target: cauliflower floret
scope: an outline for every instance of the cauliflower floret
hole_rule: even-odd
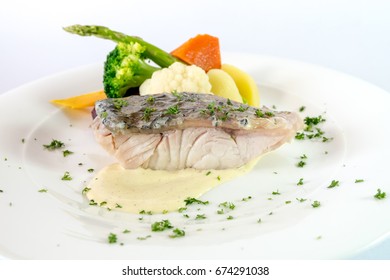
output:
[[[162,93],[181,92],[206,93],[211,93],[211,85],[208,76],[204,70],[197,66],[193,65],[189,66],[179,62],[175,62],[170,66],[154,72],[151,78],[144,81],[139,90],[141,95],[145,95]]]

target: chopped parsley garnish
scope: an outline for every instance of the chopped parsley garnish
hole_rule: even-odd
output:
[[[229,202],[225,201],[225,202],[219,204],[219,207],[222,207],[227,208],[231,210],[234,210],[236,206],[231,202]]]
[[[180,111],[177,104],[176,105],[168,107],[166,111],[166,114],[173,115],[179,114],[180,112]]]
[[[250,200],[251,198],[252,200],[252,196],[250,196],[242,198],[242,201],[246,202]]]
[[[137,239],[143,241],[147,239],[153,237],[150,235],[148,235],[144,237],[137,237]]]
[[[256,109],[255,111],[255,115],[260,118],[264,117],[264,114],[261,109]]]
[[[112,233],[111,232],[108,236],[108,243],[113,244],[111,243],[115,243],[117,242],[117,238],[116,234]]]
[[[88,169],[87,171],[90,173],[94,172],[94,169],[92,168]]]
[[[217,209],[217,214],[224,214],[224,209],[219,209],[218,211]]]
[[[152,224],[151,226],[151,230],[154,232],[159,231],[163,231],[167,229],[173,228],[169,220],[161,220],[163,221],[158,221]]]
[[[332,180],[332,181],[328,187],[326,188],[333,188],[337,186],[339,186],[339,181],[335,180]]]
[[[99,203],[99,207],[100,205],[101,207],[107,205],[107,202],[105,201],[103,201]]]
[[[362,179],[357,179],[356,178],[355,183],[361,183],[365,181]]]
[[[132,232],[130,230],[126,229],[121,232],[124,234],[126,234]]]
[[[119,110],[120,109],[123,107],[128,105],[128,101],[124,99],[114,99],[113,104],[115,108]]]
[[[184,96],[176,91],[178,90],[174,90],[173,92],[172,90],[172,95],[173,95],[178,99],[176,100],[181,101],[183,97]]]
[[[300,178],[298,182],[297,183],[298,187],[299,186],[304,184],[303,179],[304,178]]]
[[[142,119],[146,121],[149,121],[152,113],[156,111],[156,109],[154,108],[148,107],[147,106],[144,110],[143,114]]]
[[[98,205],[97,201],[96,203],[92,198],[89,202],[89,205],[94,206]]]
[[[86,187],[82,190],[82,194],[86,194],[87,192],[91,190],[91,188]]]
[[[122,206],[120,204],[116,203],[115,208],[122,208]]]
[[[198,215],[194,218],[197,220],[199,220],[206,219],[206,218],[205,214],[196,214]]]
[[[72,154],[73,154],[73,152],[68,150],[64,150],[63,153],[63,157],[66,157]]]
[[[211,173],[211,171],[208,171],[206,174],[206,176],[209,176]]]
[[[181,213],[185,211],[186,209],[187,211],[187,207],[182,207],[178,209],[178,212]]]
[[[279,190],[275,191],[274,192],[273,190],[272,195],[281,195],[281,192],[280,194]]]
[[[106,111],[105,111],[101,113],[100,118],[103,118],[101,119],[106,118],[107,118],[108,114]]]
[[[299,112],[303,112],[306,108],[305,106],[301,106],[299,109]]]
[[[74,178],[71,177],[69,172],[67,170],[62,177],[61,180],[68,181],[72,180]]]
[[[49,190],[45,189],[41,189],[37,191],[41,193],[45,193]]]
[[[155,98],[151,95],[147,98],[146,102],[147,100],[147,103],[152,104],[154,104],[155,100]]]
[[[227,99],[227,105],[232,106],[233,104],[230,99]]]
[[[221,181],[221,178],[218,174],[217,179],[219,181]]]
[[[295,199],[301,203],[307,200],[308,199],[301,198],[297,198]]]
[[[316,200],[317,201],[315,201],[311,204],[313,208],[317,208],[320,207],[321,203],[320,202]]]
[[[230,215],[227,217],[227,220],[231,220],[235,218],[234,217]]]
[[[297,167],[302,168],[306,165],[306,162],[301,160],[301,162],[300,160],[297,164]]]
[[[53,139],[50,144],[46,145],[43,145],[43,147],[49,150],[54,150],[63,148],[65,146],[64,143],[58,140]]]
[[[185,204],[185,205],[189,205],[194,203],[206,205],[209,204],[209,201],[202,201],[195,198],[188,197],[188,198],[184,200]]]
[[[152,215],[152,211],[148,211],[142,210],[138,213],[141,214],[148,215]]]
[[[184,237],[185,235],[185,231],[178,228],[175,228],[172,232],[174,233],[168,236],[171,238],[175,238]]]
[[[374,196],[375,198],[380,200],[381,199],[387,198],[386,197],[386,192],[382,192],[381,189],[377,189],[377,192]]]

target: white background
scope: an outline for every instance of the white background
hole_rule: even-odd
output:
[[[0,7],[0,93],[50,74],[87,64],[103,62],[107,54],[114,46],[112,42],[94,38],[84,38],[69,34],[61,29],[65,26],[75,24],[91,24],[104,25],[128,34],[141,36],[146,40],[169,51],[199,33],[208,33],[219,37],[222,51],[257,53],[299,60],[324,66],[344,72],[372,83],[390,92],[390,1],[382,0],[330,0],[326,1],[312,0],[239,0],[235,1],[223,0],[126,0],[96,1],[68,0],[55,1],[39,0],[2,0]],[[357,259],[390,259],[390,240],[389,238],[356,256]]]

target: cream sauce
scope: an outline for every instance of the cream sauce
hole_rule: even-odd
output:
[[[257,161],[255,160],[240,168],[224,170],[205,170],[185,169],[176,171],[156,170],[137,168],[139,169],[124,169],[118,164],[113,164],[103,168],[93,179],[87,187],[91,189],[86,194],[89,200],[94,202],[103,207],[120,210],[133,213],[138,213],[143,210],[147,212],[157,213],[175,211],[184,206],[184,200],[189,197],[194,198],[198,198],[205,193],[215,187],[225,182],[250,171]]]

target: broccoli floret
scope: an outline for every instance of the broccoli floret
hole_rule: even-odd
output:
[[[128,35],[115,31],[103,26],[87,25],[74,25],[64,28],[65,31],[82,36],[94,36],[105,39],[111,40],[117,43],[116,48],[108,54],[105,64],[103,82],[106,95],[111,98],[123,97],[129,88],[138,87],[145,80],[151,77],[152,73],[160,68],[149,65],[145,60],[150,60],[162,68],[167,67],[179,60],[170,54],[147,42],[138,37]]]
[[[143,55],[146,48],[137,43],[118,43],[114,50],[109,53],[105,62],[104,69],[104,74],[103,78],[104,90],[107,96],[111,98],[117,98],[125,96],[127,91],[129,88],[138,87],[147,79],[151,77],[153,72],[162,68],[154,67],[145,62]]]

